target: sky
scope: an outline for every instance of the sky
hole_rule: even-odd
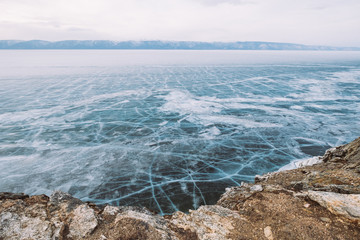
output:
[[[10,39],[27,40],[38,39],[54,41],[65,40],[113,40],[117,41],[136,40],[198,41],[204,41],[208,42],[217,41],[229,42],[236,41],[263,41],[296,43],[312,45],[347,46],[360,47],[360,0],[52,0],[0,0],[0,39]]]

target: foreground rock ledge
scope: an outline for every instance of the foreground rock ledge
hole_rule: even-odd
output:
[[[349,144],[330,149],[320,158],[321,163],[292,170],[267,174],[255,177],[255,184],[246,184],[228,189],[222,196],[216,205],[204,206],[187,214],[181,212],[177,212],[170,216],[159,216],[144,208],[136,207],[120,207],[108,206],[101,208],[91,203],[85,203],[66,193],[56,191],[49,197],[44,195],[30,196],[22,194],[0,193],[0,239],[136,239],[263,239],[267,240],[276,239],[360,239],[360,137]]]

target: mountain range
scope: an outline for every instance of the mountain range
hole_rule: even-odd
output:
[[[172,49],[193,50],[305,50],[328,51],[360,51],[360,47],[340,47],[322,46],[306,45],[289,43],[267,42],[250,41],[240,42],[208,42],[186,41],[120,41],[98,40],[72,40],[56,41],[32,40],[27,41],[17,40],[0,40],[0,49],[157,49],[168,50]]]

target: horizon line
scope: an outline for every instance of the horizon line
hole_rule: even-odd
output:
[[[82,49],[167,49],[212,50],[218,49],[229,50],[313,50],[322,51],[326,50],[359,51],[360,47],[351,47],[320,45],[312,45],[296,43],[284,42],[252,41],[195,41],[173,40],[116,40],[96,39],[78,40],[74,39],[58,40],[55,41],[51,40],[33,39],[29,40],[9,39],[0,40],[0,49]],[[70,45],[60,44],[62,43],[66,43]],[[93,45],[89,45],[92,41]]]

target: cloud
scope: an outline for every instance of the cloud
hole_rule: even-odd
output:
[[[256,1],[246,0],[194,0],[200,2],[202,4],[207,5],[211,5],[228,4],[235,5],[250,4],[254,4],[255,2]]]
[[[277,0],[152,0],[94,0],[90,1],[80,0],[67,0],[57,1],[35,0],[30,1],[20,0],[0,0],[0,7],[1,11],[0,20],[3,24],[0,29],[0,36],[4,39],[38,39],[53,40],[76,39],[147,40],[229,41],[269,41],[332,45],[339,46],[360,46],[360,16],[357,11],[360,7],[360,1],[356,0],[307,0],[299,1]]]

